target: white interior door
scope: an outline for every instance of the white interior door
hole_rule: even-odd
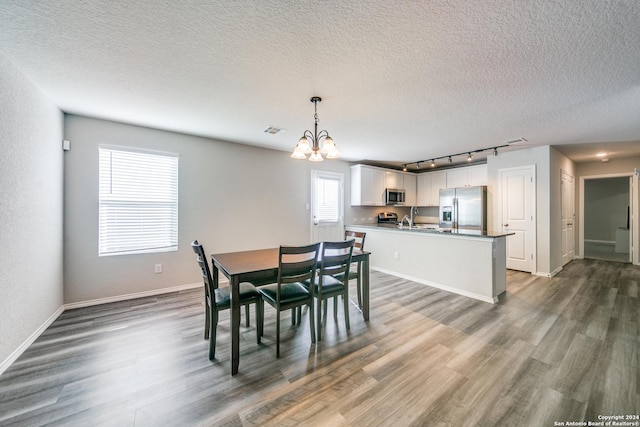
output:
[[[534,166],[524,166],[526,167],[500,170],[501,220],[501,225],[504,232],[510,232],[515,234],[507,237],[507,257],[506,264],[507,268],[535,273],[535,220],[534,216],[535,208],[535,170]]]
[[[575,209],[574,205],[575,197],[575,193],[574,178],[562,170],[561,175],[561,223],[562,245],[562,266],[574,259],[575,249]]]
[[[340,173],[312,170],[311,175],[311,242],[334,241],[344,240],[344,176]]]

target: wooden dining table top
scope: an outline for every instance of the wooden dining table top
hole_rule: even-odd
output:
[[[211,259],[218,267],[223,269],[228,275],[237,275],[250,272],[268,271],[269,270],[278,269],[279,247],[272,248],[242,251],[214,254],[211,255]],[[354,248],[352,257],[355,262],[359,258],[370,253]]]
[[[229,275],[235,275],[248,272],[278,269],[278,262],[279,248],[262,249],[215,254],[211,255],[212,260],[226,271]]]

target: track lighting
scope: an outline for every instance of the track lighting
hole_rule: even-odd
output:
[[[482,153],[488,151],[492,152],[494,156],[498,156],[498,148],[508,147],[509,143],[492,147],[479,149],[474,151],[464,152],[438,157],[433,158],[429,160],[421,160],[416,162],[412,162],[406,163],[402,165],[403,171],[406,171],[408,165],[415,164],[418,170],[420,163],[428,163],[432,168],[436,167],[436,161],[442,159],[448,159],[448,163],[452,165],[454,157],[466,156],[466,162],[473,162],[473,153]]]

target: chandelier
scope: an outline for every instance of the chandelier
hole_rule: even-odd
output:
[[[339,157],[338,149],[326,130],[321,130],[318,134],[318,123],[317,104],[322,101],[320,97],[315,96],[309,99],[314,105],[315,114],[314,115],[314,130],[313,134],[310,130],[305,130],[302,136],[296,145],[290,157],[296,159],[306,159],[309,154],[309,161],[323,161],[322,154],[326,155],[326,159],[334,159]],[[320,141],[323,140],[322,150],[320,148]]]

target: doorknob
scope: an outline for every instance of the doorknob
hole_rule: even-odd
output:
[[[510,225],[508,224],[503,224],[504,227],[508,227]]]

